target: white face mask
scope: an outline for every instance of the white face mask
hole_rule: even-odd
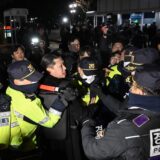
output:
[[[131,63],[129,62],[124,62],[123,66],[125,67],[129,65]]]
[[[87,84],[91,84],[95,79],[95,76],[97,75],[93,75],[89,76],[84,75],[80,77],[83,79],[84,79]]]

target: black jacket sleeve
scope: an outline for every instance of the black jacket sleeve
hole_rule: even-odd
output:
[[[115,126],[116,124],[112,125],[114,124],[108,125],[108,126],[105,131],[104,137],[100,139],[96,139],[95,136],[95,125],[93,121],[90,121],[84,125],[81,131],[82,135],[82,139],[83,147],[85,153],[88,158],[92,160],[102,160],[115,158],[120,156],[126,149],[126,147],[123,131],[119,125]]]
[[[97,93],[97,94],[104,105],[112,112],[117,115],[119,110],[127,108],[127,103],[128,99],[126,99],[126,100],[122,102],[123,101],[120,101],[109,94],[105,95],[107,94],[104,94],[101,88],[95,87],[97,88],[94,88],[95,93]]]
[[[128,102],[127,98],[126,100],[122,102],[112,96],[108,94],[108,95],[103,96],[101,99],[101,100],[107,108],[115,114],[117,115],[119,110],[126,109],[127,107],[127,100]]]

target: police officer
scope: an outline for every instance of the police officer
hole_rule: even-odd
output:
[[[92,104],[96,104],[97,103],[99,99],[97,95],[93,92],[92,93],[91,86],[95,84],[95,83],[99,83],[98,72],[98,67],[97,63],[93,58],[89,57],[84,57],[86,58],[81,59],[78,64],[78,72],[80,77],[79,78],[78,83],[80,87],[79,86],[79,90],[83,90],[82,91],[80,95],[85,106],[88,106]]]
[[[0,129],[1,137],[4,137],[0,139],[0,150],[5,149],[9,146],[10,132],[10,126],[11,122],[10,115],[10,104],[11,98],[3,93],[2,92],[1,90],[3,85],[0,82]]]
[[[128,81],[131,76],[131,74],[134,74],[135,69],[144,65],[144,64],[148,64],[155,63],[160,59],[160,57],[158,53],[155,49],[151,48],[145,48],[137,50],[134,49],[136,48],[129,48],[131,49],[127,49],[125,54],[124,56],[124,60],[122,61],[118,64],[111,67],[110,70],[111,70],[108,75],[106,79],[106,85],[109,93],[113,95],[116,98],[122,101],[124,100],[126,96],[125,94],[128,92],[129,88],[128,84],[125,82]]]
[[[0,141],[0,159],[3,159],[5,157],[7,148],[9,147],[9,143],[11,134],[10,135],[11,131],[11,130],[10,126],[12,122],[11,122],[12,120],[10,116],[10,106],[11,98],[2,92],[2,90],[1,90],[3,85],[2,84],[1,82],[0,84],[0,132],[1,136]]]
[[[79,92],[79,97],[81,100],[83,110],[84,114],[86,109],[89,114],[93,114],[95,119],[96,119],[97,125],[106,125],[105,119],[107,118],[108,121],[113,118],[114,114],[111,113],[101,102],[101,100],[98,95],[94,90],[98,85],[101,89],[102,87],[103,79],[100,75],[98,67],[97,62],[96,60],[90,57],[86,57],[79,61],[78,67],[78,71],[80,78],[79,78],[77,87]]]
[[[22,150],[31,150],[35,148],[37,144],[36,139],[35,131],[36,131],[38,125],[42,125],[41,126],[50,128],[54,126],[59,120],[63,111],[65,108],[65,106],[61,106],[53,104],[52,104],[48,110],[49,111],[46,111],[41,103],[41,101],[35,94],[36,90],[37,92],[38,84],[39,80],[42,78],[42,74],[36,71],[33,67],[29,61],[23,60],[22,61],[18,61],[9,65],[8,70],[10,84],[9,85],[6,92],[11,98],[12,99],[11,104],[11,118],[15,120],[11,126],[11,132],[10,143],[9,145],[13,148],[19,148]]]
[[[150,159],[154,158],[159,159],[160,157],[159,146],[159,138],[160,130],[159,126],[160,116],[160,83],[160,66],[150,65],[137,70],[133,78],[133,82],[131,87],[129,96],[128,109],[119,111],[116,118],[111,122],[107,126],[102,134],[101,138],[97,139],[96,140],[94,131],[95,121],[88,119],[84,119],[84,121],[81,133],[82,133],[82,140],[83,146],[85,153],[89,159],[109,159],[142,160]]]
[[[128,81],[128,83],[131,83],[132,79],[132,75],[134,75],[136,71],[136,68],[143,68],[144,65],[153,64],[159,64],[160,58],[160,56],[156,50],[152,48],[148,48],[140,49],[135,51],[134,52],[132,48],[131,48],[127,50],[125,55],[124,57],[123,68],[123,72],[129,73],[129,76],[126,81]],[[110,94],[103,94],[102,90],[99,88],[92,88],[98,95],[102,101],[111,111],[115,113],[120,109],[125,108],[126,105],[127,107],[128,97],[128,93],[127,93],[123,102],[118,99],[114,97]]]

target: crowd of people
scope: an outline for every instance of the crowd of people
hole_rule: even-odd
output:
[[[160,131],[159,125],[160,117],[160,70],[159,35],[154,23],[150,28],[144,27],[142,32],[137,24],[133,27],[125,26],[122,31],[113,25],[105,23],[98,27],[94,30],[85,26],[75,26],[71,33],[66,29],[63,30],[61,44],[58,50],[44,52],[38,60],[27,57],[25,53],[28,52],[22,44],[13,45],[10,57],[12,60],[3,69],[4,77],[0,76],[1,84],[0,107],[0,135],[4,138],[0,138],[0,159],[5,160],[21,158],[40,159],[48,160],[54,157],[67,160],[95,160],[135,160],[160,159],[159,139]]]

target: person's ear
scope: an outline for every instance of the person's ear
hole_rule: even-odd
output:
[[[48,73],[49,72],[50,73],[52,69],[51,67],[47,67],[46,69]]]
[[[79,67],[78,68],[78,72],[80,76],[84,75],[84,74],[83,70]]]

